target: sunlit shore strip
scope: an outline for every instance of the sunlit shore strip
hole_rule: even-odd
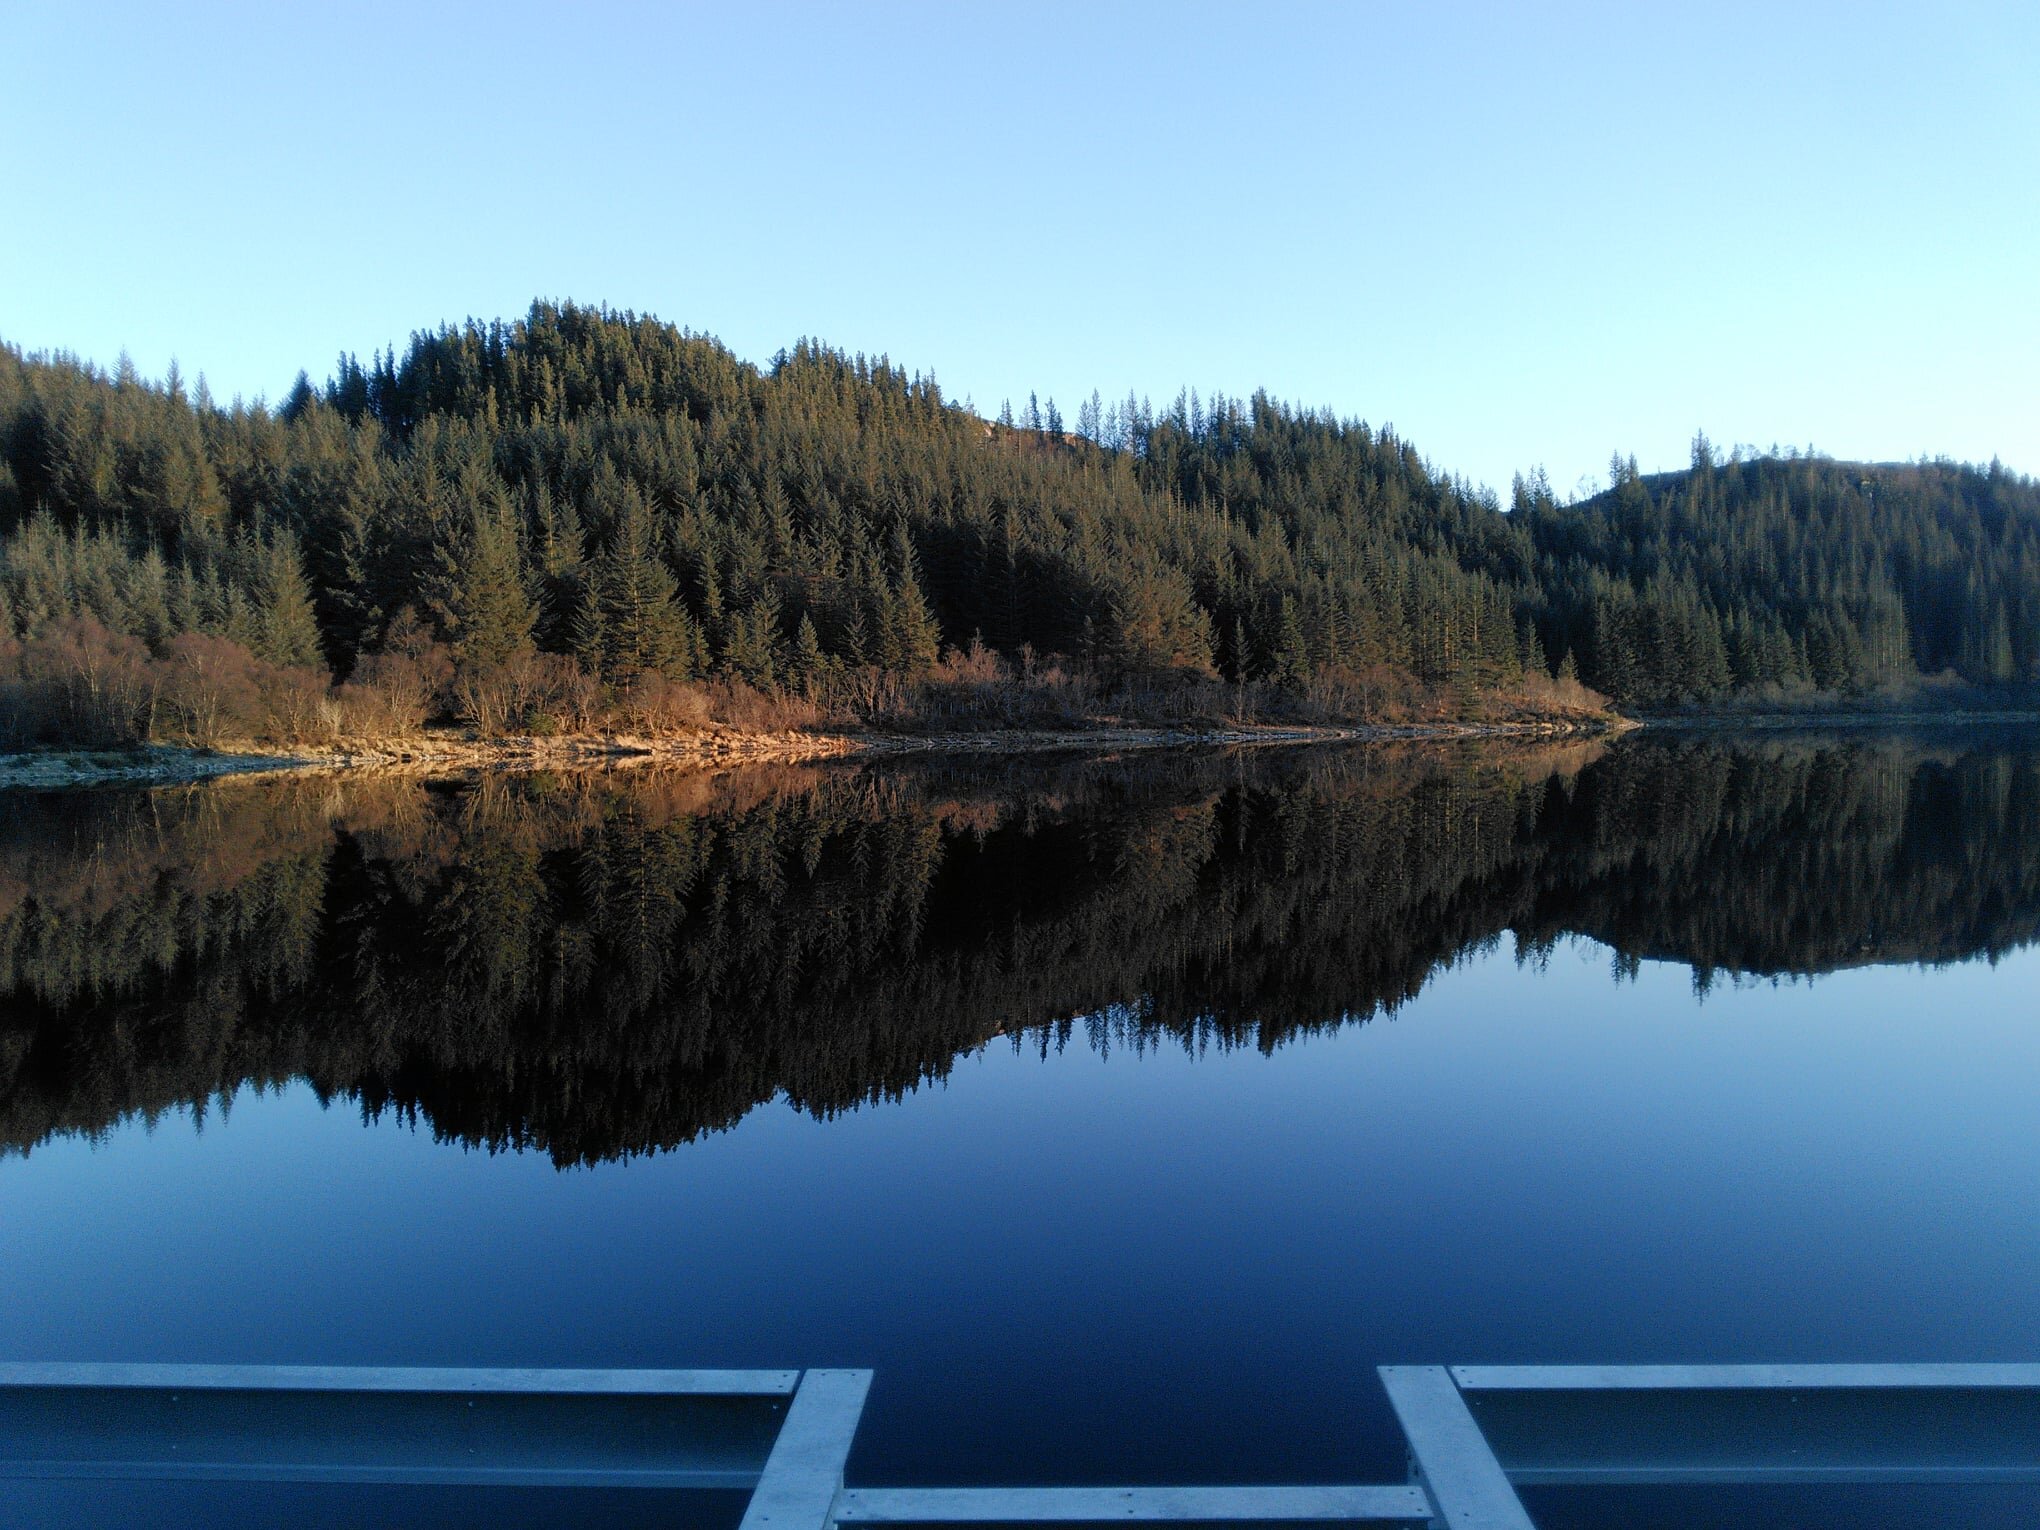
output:
[[[45,749],[0,754],[0,790],[115,785],[161,785],[294,772],[370,770],[405,773],[484,770],[617,769],[639,766],[719,770],[753,764],[795,764],[831,759],[956,755],[1091,753],[1177,748],[1253,748],[1345,743],[1606,738],[1643,728],[1720,733],[1970,727],[2040,727],[2040,711],[1998,708],[1985,710],[1861,710],[1703,711],[1631,717],[1613,713],[1516,721],[1317,725],[1277,724],[1206,727],[1135,725],[1065,729],[757,731],[724,728],[665,738],[618,733],[560,739],[518,736],[478,739],[458,729],[432,730],[399,742],[315,750],[275,750],[248,744],[215,749],[156,744],[133,750]]]
[[[1140,749],[1274,747],[1329,743],[1587,737],[1624,732],[1638,724],[1616,716],[1580,720],[1358,725],[1182,727],[1136,726],[1059,730],[999,730],[908,733],[869,731],[760,733],[723,730],[662,739],[619,734],[569,739],[505,738],[482,740],[454,731],[429,733],[388,746],[309,751],[207,750],[164,745],[129,751],[48,750],[0,755],[0,788],[37,789],[116,784],[178,784],[225,777],[340,770],[420,771],[494,769],[623,768],[646,765],[704,769],[908,755],[1093,753]]]

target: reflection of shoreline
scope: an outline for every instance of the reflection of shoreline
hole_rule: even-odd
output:
[[[454,732],[428,733],[389,747],[281,752],[206,751],[166,746],[110,752],[52,750],[0,755],[0,787],[35,789],[114,784],[149,785],[181,784],[220,777],[362,770],[413,773],[447,770],[508,770],[629,767],[647,764],[716,769],[745,764],[785,764],[837,758],[886,758],[909,755],[1100,753],[1129,750],[1285,747],[1308,744],[1430,741],[1576,739],[1615,736],[1636,725],[1616,717],[1579,721],[1302,726],[1250,725],[1211,728],[1132,726],[1050,730],[996,730],[913,733],[873,731],[761,733],[719,729],[668,739],[615,736],[551,740],[520,738],[477,740]]]
[[[732,1124],[774,1094],[821,1115],[917,1088],[986,1043],[1272,1048],[1398,1010],[1446,964],[1509,936],[1530,960],[1575,935],[1601,942],[1621,958],[1681,960],[1701,987],[1718,976],[1817,973],[1879,960],[1936,963],[2002,953],[2040,938],[2040,752],[2030,742],[1784,735],[1734,742],[1650,731],[1625,740],[1415,741],[1338,748],[1041,755],[1016,764],[985,754],[692,769],[299,773],[153,790],[21,793],[0,816],[0,1150],[290,1078],[471,1145],[539,1149],[565,1164],[661,1150]]]
[[[1929,734],[1944,730],[1957,733],[1975,728],[2040,728],[2040,710],[2022,709],[1959,711],[1806,711],[1649,714],[1637,723],[1662,733],[1697,733],[1722,734],[1788,732],[1798,733],[1890,731]]]
[[[1581,739],[1482,746],[1434,742],[1240,753],[1180,751],[1041,757],[1016,770],[987,755],[700,770],[269,777],[147,791],[29,794],[0,825],[0,1141],[18,1152],[48,1138],[296,1077],[373,1115],[390,1109],[465,1143],[539,1148],[565,1164],[664,1149],[734,1123],[777,1092],[818,1115],[917,1088],[996,1036],[1042,1035],[1117,1013],[1151,1039],[1272,1047],[1300,1030],[1354,1022],[1410,998],[1440,963],[1494,927],[1466,884],[1512,845],[1525,810],[1608,748]]]

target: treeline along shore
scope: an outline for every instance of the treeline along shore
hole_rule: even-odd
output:
[[[947,399],[934,377],[806,342],[756,368],[712,340],[631,313],[538,303],[523,320],[443,328],[266,403],[220,405],[198,384],[0,347],[0,746],[362,748],[453,727],[475,740],[1148,727],[1192,733],[1259,725],[1581,724],[1623,710],[1851,702],[1919,693],[2005,704],[2040,679],[2040,485],[1995,465],[1867,465],[1695,444],[1690,471],[1648,477],[1618,458],[1606,492],[1562,504],[1538,474],[1515,483],[1511,505],[1437,470],[1392,431],[1255,396],[1048,403],[985,412]]]

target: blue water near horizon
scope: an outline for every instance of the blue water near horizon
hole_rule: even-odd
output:
[[[1404,1450],[1373,1374],[1380,1363],[2040,1359],[2040,948],[1934,968],[1863,967],[1805,980],[1716,984],[1702,997],[1685,965],[1647,960],[1619,980],[1611,948],[1574,936],[1531,964],[1502,942],[1460,957],[1393,1014],[1256,1050],[1021,1045],[995,1039],[940,1081],[818,1121],[779,1099],[675,1151],[561,1170],[540,1152],[483,1151],[293,1084],[195,1117],[188,1107],[0,1160],[0,1355],[10,1359],[588,1366],[872,1366],[878,1373],[849,1473],[853,1483],[1402,1480]]]

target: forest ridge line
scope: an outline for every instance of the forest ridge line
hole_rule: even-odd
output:
[[[883,727],[1067,728],[1130,720],[1180,725],[1593,720],[1605,707],[1734,706],[1918,693],[2004,697],[2040,681],[2040,484],[1998,466],[1851,464],[1808,455],[1723,456],[1699,437],[1688,472],[1645,476],[1618,457],[1607,492],[1562,504],[1539,475],[1513,485],[1511,505],[1435,470],[1391,430],[1254,397],[1085,403],[1071,427],[1053,402],[989,418],[946,399],[934,377],[804,342],[757,368],[713,340],[630,312],[539,302],[522,320],[445,326],[365,363],[346,355],[323,386],[302,375],[279,405],[217,404],[200,388],[0,346],[0,743],[257,742],[285,748],[406,734],[436,720],[489,736]]]

